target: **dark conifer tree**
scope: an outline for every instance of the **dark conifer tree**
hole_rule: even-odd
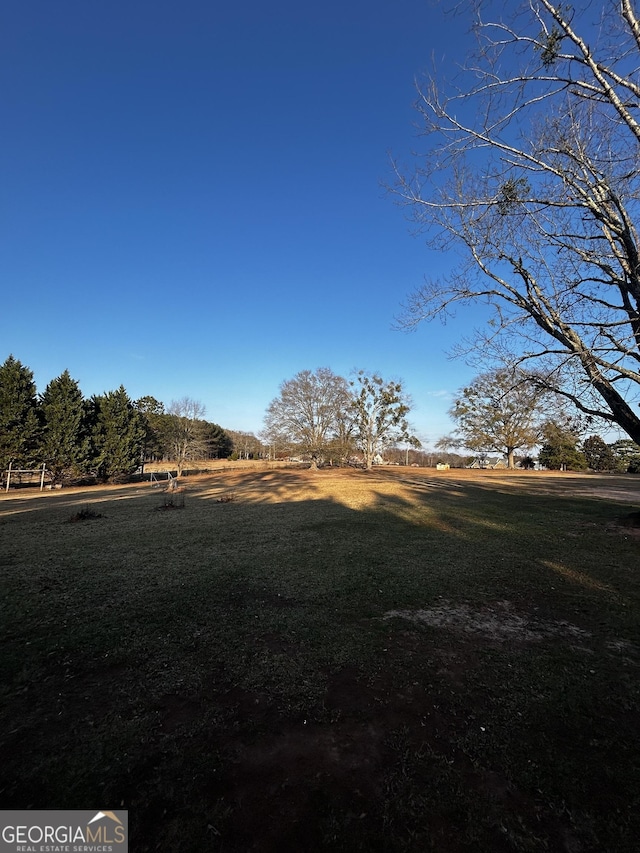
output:
[[[569,419],[563,422],[549,421],[543,427],[543,443],[539,455],[539,463],[550,470],[582,470],[586,468],[586,461],[584,455],[578,448],[580,438],[578,426]]]
[[[203,432],[203,436],[206,446],[206,450],[208,458],[227,458],[233,451],[233,442],[231,438],[223,428],[216,423],[208,422],[203,422],[202,426]],[[259,444],[256,438],[256,444]]]
[[[613,452],[610,446],[598,435],[591,435],[582,443],[582,450],[589,468],[595,471],[610,471],[614,469],[616,465],[616,460]]]
[[[15,467],[27,467],[38,464],[40,460],[36,456],[40,428],[37,395],[32,371],[11,355],[0,366],[0,470],[6,470],[10,462]]]
[[[40,447],[40,456],[52,473],[54,482],[61,482],[66,478],[81,473],[88,461],[88,440],[86,432],[85,411],[83,396],[76,381],[72,379],[66,369],[60,376],[50,382],[41,396],[40,407],[43,426]]]
[[[91,418],[91,436],[93,447],[93,465],[100,479],[106,481],[117,481],[130,475],[141,465],[145,436],[145,423],[142,415],[134,406],[122,385],[118,390],[92,397],[89,407]]]

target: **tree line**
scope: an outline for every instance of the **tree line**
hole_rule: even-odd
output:
[[[400,441],[416,449],[421,442],[410,433],[407,417],[411,402],[399,380],[385,380],[377,374],[359,370],[350,381],[325,368],[303,371],[280,385],[280,394],[269,405],[260,439],[251,433],[226,430],[204,418],[204,405],[190,398],[175,400],[167,407],[150,395],[132,401],[124,387],[85,399],[78,384],[67,371],[50,381],[41,395],[37,391],[32,371],[11,354],[0,367],[0,470],[31,469],[44,464],[55,484],[91,475],[101,481],[117,481],[131,476],[148,460],[169,460],[181,476],[188,462],[212,458],[248,459],[260,456],[305,458],[314,468],[323,463],[346,463],[356,455],[370,468],[384,450]]]
[[[129,477],[142,466],[146,459],[169,459],[178,466],[179,475],[190,460],[230,456],[234,450],[233,439],[223,428],[204,419],[204,406],[189,398],[173,401],[166,411],[162,403],[148,396],[132,402],[124,387],[85,399],[76,380],[66,371],[49,382],[44,391],[38,394],[31,370],[11,355],[0,366],[0,471],[45,465],[55,483],[90,475],[102,481],[116,481]]]
[[[501,453],[510,469],[515,466],[516,453],[520,453],[520,466],[533,467],[536,461],[529,453],[539,447],[537,461],[541,467],[552,469],[640,472],[640,446],[628,438],[607,444],[601,436],[592,432],[597,421],[592,416],[571,410],[559,403],[556,395],[533,380],[530,373],[516,368],[499,368],[479,375],[456,393],[449,413],[455,425],[454,432],[438,440],[437,447],[444,452],[465,449],[476,453],[481,462],[489,453]]]
[[[85,399],[77,383],[66,370],[38,395],[31,370],[10,355],[0,367],[0,470],[45,465],[55,483],[91,475],[103,482],[128,478],[149,460],[169,460],[180,476],[190,462],[216,458],[295,458],[317,465],[362,463],[367,468],[382,460],[408,464],[410,447],[415,460],[422,443],[411,432],[407,418],[412,403],[400,380],[384,380],[379,374],[358,370],[349,380],[326,368],[302,371],[281,384],[279,393],[268,406],[261,435],[227,430],[205,419],[204,405],[187,397],[174,401],[167,407],[150,395],[131,401],[124,387]],[[457,393],[449,412],[456,429],[435,444],[440,456],[428,455],[431,462],[446,460],[456,450],[456,465],[471,461],[460,453],[473,452],[481,462],[491,453],[500,453],[512,468],[518,455],[520,465],[531,468],[536,463],[530,453],[539,447],[538,463],[545,468],[640,472],[640,446],[628,438],[608,444],[597,434],[586,435],[593,425],[593,417],[566,413],[549,390],[542,389],[526,371],[502,368],[479,375]]]
[[[449,412],[456,429],[436,443],[437,453],[417,453],[422,444],[410,431],[407,417],[412,403],[400,380],[386,381],[379,375],[360,370],[349,380],[324,367],[314,371],[304,370],[280,384],[280,394],[269,403],[261,436],[271,455],[310,460],[312,466],[361,462],[369,469],[376,461],[409,464],[409,452],[424,465],[451,460],[456,468],[468,465],[476,458],[482,463],[492,453],[499,453],[508,467],[535,467],[536,463],[548,469],[640,472],[640,447],[629,438],[607,444],[599,435],[591,433],[596,421],[559,403],[555,395],[531,380],[530,374],[521,370],[502,368],[479,375],[457,392]]]
[[[314,371],[304,370],[281,384],[279,395],[271,401],[267,409],[262,437],[277,456],[278,451],[310,458],[312,469],[321,464],[344,464],[357,459],[370,469],[387,448],[401,441],[415,448],[420,447],[420,440],[412,434],[407,417],[412,403],[400,379],[385,380],[378,374],[358,369],[350,381],[325,366]]]

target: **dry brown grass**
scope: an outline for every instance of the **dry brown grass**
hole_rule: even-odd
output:
[[[381,493],[406,495],[415,487],[427,489],[456,489],[471,486],[531,494],[543,494],[601,498],[640,505],[640,477],[636,475],[616,475],[576,472],[449,469],[445,472],[429,468],[379,467],[367,472],[346,468],[328,468],[317,471],[285,462],[257,460],[211,460],[201,464],[206,470],[193,469],[181,479],[181,486],[199,491],[216,490],[224,474],[223,488],[235,488],[235,484],[244,484],[255,499],[278,499],[282,487],[272,488],[272,484],[281,482],[280,473],[295,470],[295,486],[290,485],[286,493],[288,499],[303,500],[310,496],[338,498],[347,506],[370,506],[373,482]],[[65,487],[62,491],[42,493],[35,487],[15,489],[0,493],[0,500],[52,500],[73,495],[83,495],[100,498],[110,495],[130,496],[147,488],[166,488],[166,481],[150,482],[92,486]],[[145,463],[145,477],[175,469],[169,462]]]

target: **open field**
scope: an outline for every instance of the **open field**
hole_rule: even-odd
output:
[[[186,478],[185,491],[171,494],[147,484],[41,493],[18,490],[0,497],[0,672],[0,802],[3,808],[128,808],[133,852],[214,850],[220,853],[346,851],[469,853],[564,851],[568,853],[631,853],[640,849],[640,477],[412,469],[340,470],[276,470],[265,467]]]

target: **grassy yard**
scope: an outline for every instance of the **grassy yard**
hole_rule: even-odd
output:
[[[640,478],[397,469],[317,472],[265,469],[186,478],[186,490],[173,495],[147,484],[45,494],[19,491],[0,498],[0,757],[1,808],[128,808],[132,852],[216,850],[220,853],[348,851],[474,853],[561,851],[568,853],[623,853],[640,850]]]

